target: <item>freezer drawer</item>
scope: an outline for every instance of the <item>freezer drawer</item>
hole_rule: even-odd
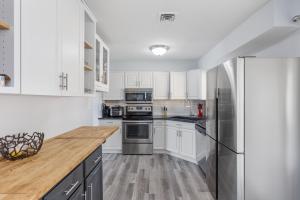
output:
[[[222,144],[218,144],[218,200],[244,200],[244,154],[238,154],[230,150]]]

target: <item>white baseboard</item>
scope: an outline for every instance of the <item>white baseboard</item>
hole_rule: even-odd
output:
[[[122,153],[122,150],[120,149],[102,149],[102,153],[113,154],[117,154]]]

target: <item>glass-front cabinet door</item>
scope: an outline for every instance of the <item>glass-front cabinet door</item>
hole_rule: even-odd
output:
[[[96,55],[97,53],[96,60],[96,76],[95,81],[96,79],[96,85],[97,91],[101,91],[108,92],[109,88],[109,50],[107,46],[99,36],[96,36]]]
[[[101,56],[100,57],[101,53],[101,42],[99,38],[97,36],[96,39],[96,79],[95,79],[98,84],[100,81],[100,66],[101,68],[100,64]]]

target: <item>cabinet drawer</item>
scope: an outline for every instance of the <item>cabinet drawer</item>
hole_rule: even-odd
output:
[[[101,146],[95,150],[84,162],[85,166],[85,177],[87,177],[97,164],[101,162],[102,160],[102,146]]]
[[[119,126],[123,123],[122,122],[121,120],[100,120],[99,123],[99,125],[107,126],[111,126],[116,125],[114,126]]]
[[[67,177],[62,180],[59,184],[55,186],[53,190],[48,193],[43,199],[46,200],[65,200],[69,199],[74,192],[81,184],[83,180],[83,166],[81,163],[77,168],[70,173]]]
[[[167,126],[179,128],[194,130],[195,128],[195,124],[193,123],[182,122],[176,121],[167,121]]]
[[[154,120],[154,121],[153,125],[156,126],[165,126],[166,123],[165,120]]]

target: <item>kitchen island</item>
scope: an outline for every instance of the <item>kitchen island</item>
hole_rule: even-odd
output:
[[[52,199],[53,193],[57,192],[60,187],[65,187],[55,196],[63,195],[67,199],[72,199],[71,197],[73,193],[77,189],[83,188],[82,193],[84,194],[85,181],[100,162],[101,165],[102,154],[102,150],[101,146],[106,140],[109,137],[120,128],[116,126],[105,127],[101,126],[95,127],[81,127],[45,141],[41,150],[37,155],[22,160],[14,161],[8,161],[0,158],[0,200],[22,200],[27,199],[31,200],[46,199]],[[102,173],[102,166],[101,168],[101,175]]]

